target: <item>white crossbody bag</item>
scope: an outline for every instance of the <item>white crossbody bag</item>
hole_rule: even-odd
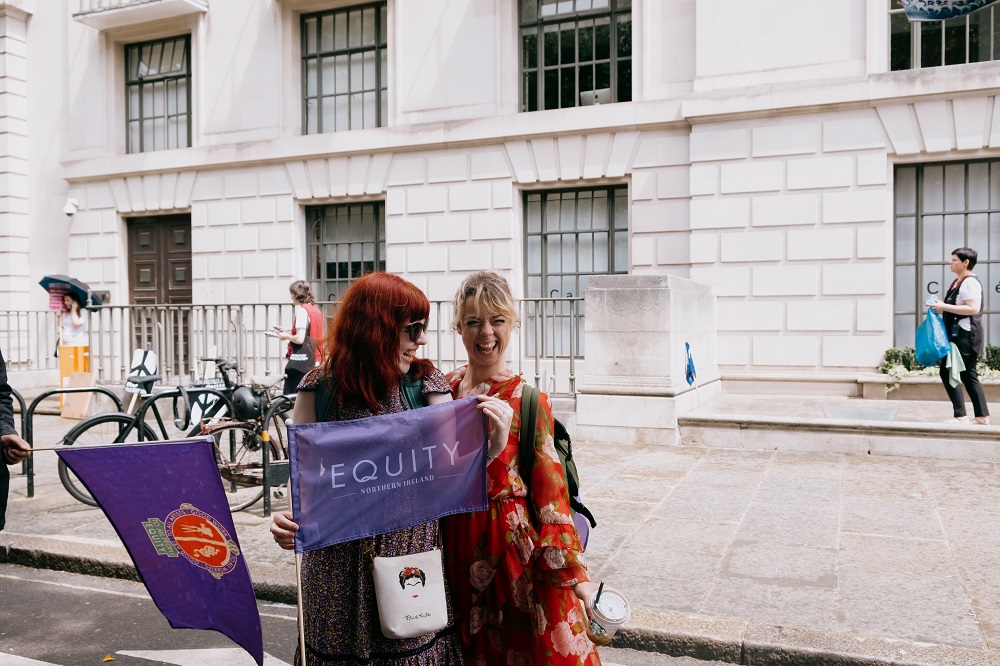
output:
[[[441,548],[436,548],[429,551],[393,557],[378,557],[372,553],[372,567],[378,612],[383,636],[392,639],[404,639],[438,632],[448,625],[448,616]]]

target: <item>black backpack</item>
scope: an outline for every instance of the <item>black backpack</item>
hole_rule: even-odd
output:
[[[534,460],[534,434],[540,390],[526,384],[522,387],[521,406],[521,429],[519,439],[519,469],[522,480],[528,485],[532,475]],[[564,425],[558,419],[554,419],[554,442],[565,476],[569,493],[571,513],[583,515],[592,527],[596,527],[597,523],[592,513],[579,499],[579,476],[572,453],[571,439]],[[529,500],[528,507],[534,507]],[[526,432],[531,434],[526,437]]]

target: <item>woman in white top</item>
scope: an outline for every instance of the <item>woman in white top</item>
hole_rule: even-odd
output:
[[[977,375],[976,367],[979,357],[985,352],[985,332],[982,325],[982,313],[984,309],[984,292],[980,279],[971,271],[977,262],[977,252],[971,248],[963,247],[953,251],[949,267],[956,276],[943,301],[936,298],[931,307],[942,316],[951,341],[957,347],[966,369],[959,375],[973,404],[976,424],[990,425],[989,412],[984,392]],[[960,387],[949,382],[949,369],[945,366],[947,357],[941,361],[940,375],[953,406],[955,421],[963,423],[971,422],[966,413],[965,399]]]
[[[300,279],[290,285],[289,290],[291,301],[295,305],[293,326],[287,330],[276,326],[274,330],[277,337],[289,343],[286,354],[289,361],[285,369],[285,381],[283,390],[286,395],[296,393],[298,385],[306,373],[318,364],[322,356],[322,342],[325,332],[325,318],[317,307],[309,283]],[[312,339],[312,360],[306,365],[292,359],[292,354],[309,354],[308,349],[302,347],[307,337]]]
[[[63,296],[64,312],[60,313],[60,346],[73,347],[89,345],[88,328],[88,311],[84,308],[81,299],[74,293],[68,293]]]

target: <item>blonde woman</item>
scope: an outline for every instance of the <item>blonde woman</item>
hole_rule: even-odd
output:
[[[506,664],[599,665],[600,658],[586,634],[587,617],[579,601],[597,590],[583,562],[580,540],[570,516],[569,497],[565,477],[553,443],[553,420],[548,396],[541,394],[536,424],[520,424],[521,391],[525,381],[504,360],[505,351],[518,321],[518,307],[505,278],[485,270],[467,278],[456,293],[454,328],[460,334],[470,362],[448,375],[455,399],[478,395],[496,396],[509,406],[503,420],[512,419],[507,438],[491,442],[488,452],[487,481],[488,511],[455,515],[442,520],[448,575],[466,665]],[[530,479],[521,479],[518,467],[520,428],[532,428],[536,462]]]

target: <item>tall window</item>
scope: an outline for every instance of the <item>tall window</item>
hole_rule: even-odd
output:
[[[336,301],[354,279],[372,271],[385,270],[385,227],[384,204],[380,202],[347,204],[311,207],[306,210],[309,223],[309,281],[318,286],[317,299],[322,300]]]
[[[127,152],[135,153],[191,146],[191,97],[190,36],[170,38],[125,46],[126,90]]]
[[[568,356],[572,353],[583,355],[582,324],[583,302],[570,305],[568,301],[544,303],[530,300],[544,298],[556,299],[585,296],[589,276],[597,274],[623,274],[628,272],[628,194],[626,186],[566,191],[529,192],[525,194],[526,314],[526,337],[530,354],[534,354],[532,327],[532,312],[536,313],[540,327],[544,331],[542,355]],[[573,316],[582,317],[577,326],[573,326]],[[580,337],[570,339],[573,333]]]
[[[910,23],[905,14],[901,0],[887,0],[890,5],[890,70],[902,70],[1000,60],[1000,7],[991,7],[963,16],[943,21],[917,22]]]
[[[631,0],[520,0],[520,18],[522,98],[521,103],[525,112],[632,100],[632,35]]]
[[[386,2],[373,5],[304,15],[301,19],[303,100],[303,134],[313,134],[385,126],[387,117],[387,97]]]
[[[925,315],[924,302],[933,294],[943,299],[954,277],[949,268],[951,251],[964,245],[977,251],[978,261],[974,270],[984,287],[984,326],[992,345],[1000,341],[1000,197],[1000,161],[976,162],[897,167],[895,180],[895,344],[902,347],[914,345],[915,328]]]

